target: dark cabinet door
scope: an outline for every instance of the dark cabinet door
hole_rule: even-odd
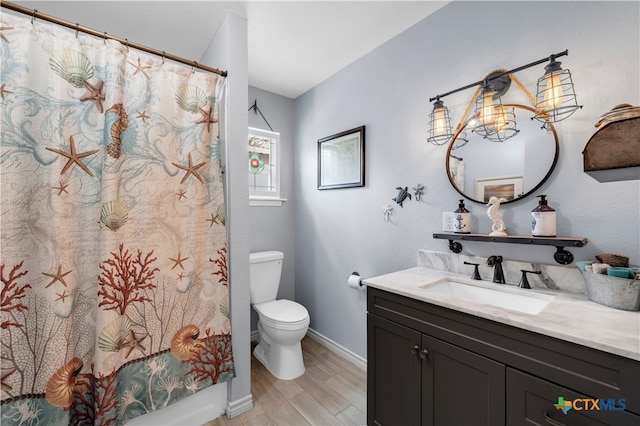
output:
[[[626,411],[622,411],[624,401],[616,400],[603,400],[602,404],[598,395],[592,397],[584,395],[539,378],[511,368],[507,368],[506,382],[507,396],[507,422],[508,426],[529,425],[562,426],[613,425],[617,426],[632,425],[640,425],[640,417]],[[561,411],[555,406],[560,403],[559,398],[568,402],[576,407]]]
[[[505,365],[459,347],[429,336],[423,335],[422,347],[428,351],[422,365],[423,385],[422,424],[427,425],[442,426],[505,425]]]
[[[421,341],[421,333],[368,313],[367,342],[368,351],[367,370],[367,394],[367,425],[404,425],[408,426],[420,424],[421,383],[421,361],[418,355]]]

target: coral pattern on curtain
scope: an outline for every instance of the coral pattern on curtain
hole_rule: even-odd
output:
[[[168,405],[213,384],[227,381],[235,376],[231,344],[224,195],[221,174],[218,108],[224,79],[129,49],[116,41],[99,39],[26,17],[2,13],[0,25],[1,152],[0,157],[1,213],[1,424],[85,424],[115,425]]]

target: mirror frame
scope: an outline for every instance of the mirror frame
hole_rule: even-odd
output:
[[[530,190],[517,198],[503,202],[501,204],[506,204],[521,200],[530,195],[546,182],[555,168],[559,155],[559,143],[556,130],[552,123],[548,120],[546,120],[546,125],[553,135],[555,142],[555,152],[553,161],[549,169],[543,178]],[[487,204],[483,201],[479,201],[464,193],[455,184],[452,178],[450,170],[449,161],[453,146],[457,138],[465,129],[468,123],[472,118],[466,120],[460,128],[456,132],[450,141],[446,155],[446,159],[445,163],[447,176],[452,187],[462,196],[471,201],[484,205]],[[534,108],[529,106],[518,104],[503,104],[504,107],[510,107],[524,109],[536,114],[538,111]],[[495,142],[499,144],[503,142]]]

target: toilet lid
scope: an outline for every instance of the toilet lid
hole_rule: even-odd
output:
[[[303,321],[308,318],[308,312],[305,307],[295,302],[288,300],[275,300],[277,301],[268,302],[260,305],[260,313],[268,319],[276,322],[293,323]]]

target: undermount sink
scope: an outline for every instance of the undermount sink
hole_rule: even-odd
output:
[[[443,294],[467,301],[495,306],[514,311],[535,315],[544,309],[554,298],[554,296],[531,292],[529,290],[511,289],[507,287],[503,289],[496,289],[488,287],[489,284],[473,284],[450,278],[446,278],[441,280],[421,286],[419,287],[426,292]]]

